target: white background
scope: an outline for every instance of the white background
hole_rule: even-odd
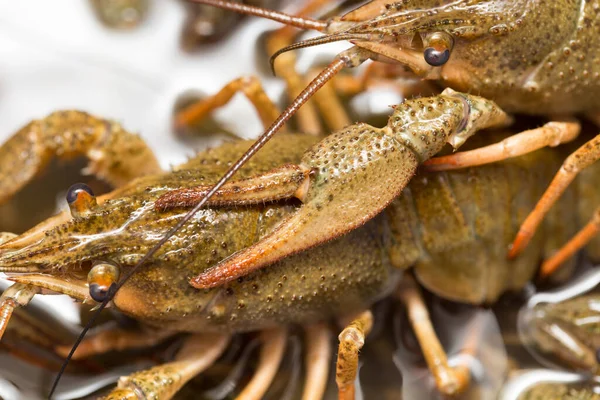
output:
[[[157,153],[164,167],[184,160],[191,150],[176,141],[169,129],[171,109],[177,95],[190,89],[198,89],[212,94],[230,80],[241,75],[255,72],[255,39],[261,31],[279,26],[273,22],[250,19],[227,42],[207,48],[197,54],[191,55],[179,50],[179,38],[184,16],[184,8],[180,1],[151,1],[151,9],[147,20],[139,27],[131,31],[112,31],[103,26],[95,17],[87,0],[20,1],[0,3],[0,140],[4,141],[10,134],[31,119],[42,117],[57,109],[75,108],[120,121],[126,128],[140,133]],[[260,127],[252,110],[244,103],[238,101],[226,115],[235,115],[237,123],[227,123],[247,138],[259,134]],[[272,78],[264,77],[269,93],[274,96],[282,91]]]

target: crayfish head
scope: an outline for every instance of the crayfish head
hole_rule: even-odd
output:
[[[86,302],[100,301],[110,285],[118,280],[120,273],[120,266],[131,263],[128,259],[133,255],[131,247],[126,244],[120,246],[116,240],[122,239],[125,227],[131,222],[133,209],[127,210],[111,201],[98,206],[93,197],[84,192],[72,205],[70,201],[71,213],[65,211],[47,220],[19,236],[0,245],[0,271],[6,274],[10,280],[40,287],[49,291],[68,295],[78,300]]]
[[[354,43],[373,52],[384,60],[391,60],[404,64],[420,76],[432,79],[441,79],[445,85],[454,89],[491,97],[501,88],[518,87],[544,60],[549,53],[558,48],[576,28],[579,10],[573,2],[562,0],[546,3],[526,1],[482,0],[413,0],[406,1],[372,2],[349,13],[331,24],[334,35],[355,37]],[[355,25],[346,28],[352,20]]]
[[[0,270],[11,280],[40,287],[49,291],[68,295],[80,301],[101,302],[111,284],[116,283],[128,268],[132,268],[139,260],[164,234],[174,221],[184,214],[186,210],[176,210],[168,212],[158,212],[154,206],[154,200],[164,191],[169,189],[171,183],[164,183],[162,174],[155,177],[145,177],[109,194],[96,198],[87,186],[79,184],[73,185],[67,193],[67,202],[70,209],[52,217],[26,232],[0,245]],[[166,259],[176,258],[170,251],[180,250],[184,253],[189,250],[182,242],[182,236],[176,235],[158,256],[157,263],[164,265]],[[210,225],[211,215],[203,215],[196,223]]]

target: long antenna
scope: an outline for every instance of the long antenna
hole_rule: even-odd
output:
[[[303,29],[310,29],[320,31],[326,30],[327,26],[327,22],[306,17],[300,17],[280,12],[237,2],[233,2],[222,0],[188,0],[191,2],[199,4],[203,4],[248,15],[256,16],[283,23],[283,24]]]
[[[64,362],[53,384],[49,397],[53,394],[64,371],[76,349],[100,313],[114,297],[116,293],[140,267],[144,264],[178,231],[193,218],[198,211],[203,208],[210,198],[257,152],[269,141],[308,99],[343,68],[348,61],[338,57],[316,77],[309,84],[245,153],[233,164],[216,184],[196,206],[190,211],[153,246],[140,260],[136,265],[127,272],[119,283],[110,286],[106,297],[82,331]]]
[[[89,330],[93,325],[96,321],[99,316],[101,311],[106,307],[116,292],[119,286],[113,283],[109,288],[105,299],[100,305],[96,311],[92,315],[84,327],[82,331],[75,342],[66,358],[61,367],[54,381],[51,389],[48,395],[48,399],[52,399],[51,398],[55,391],[61,378],[65,371],[74,353],[82,341]]]

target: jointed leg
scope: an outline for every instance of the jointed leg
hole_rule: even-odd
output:
[[[247,369],[248,364],[255,350],[260,344],[260,339],[258,336],[245,345],[241,353],[235,359],[235,363],[225,378],[216,386],[203,393],[203,396],[209,399],[213,398],[220,399],[229,398],[236,389],[240,387],[240,384]],[[230,354],[226,353],[222,358],[226,363],[232,361]]]
[[[351,124],[352,122],[348,114],[344,108],[334,88],[334,82],[330,81],[324,85],[321,89],[314,94],[313,97],[319,109],[320,113],[328,127],[332,132],[343,128]],[[308,74],[308,78],[311,79],[318,75],[319,70],[312,69]]]
[[[332,81],[336,92],[346,96],[353,96],[367,89],[371,80],[375,76],[379,75],[379,74],[386,64],[381,63],[371,62],[362,74],[358,76],[351,74],[345,74],[336,76]]]
[[[551,257],[542,264],[540,271],[540,277],[545,278],[555,272],[560,266],[562,264],[580,250],[594,237],[600,232],[600,206],[595,211],[592,218],[585,227],[581,230],[568,242]]]
[[[252,379],[236,399],[237,400],[257,400],[261,399],[269,387],[279,367],[281,361],[283,357],[287,339],[287,332],[284,328],[280,328],[260,333],[263,343],[260,354],[260,358],[258,367]]]
[[[469,384],[470,374],[468,368],[460,366],[452,368],[448,364],[448,359],[446,354],[438,339],[430,319],[429,313],[425,305],[416,282],[412,276],[405,274],[399,286],[397,293],[398,297],[404,302],[407,308],[408,316],[429,368],[434,377],[438,390],[445,395],[454,395],[461,392],[466,389]]]
[[[344,74],[336,76],[332,81],[335,92],[341,96],[354,96],[372,87],[381,86],[392,87],[405,98],[409,98],[417,96],[432,96],[440,91],[429,81],[415,78],[413,74],[405,70],[403,66],[396,64],[391,64],[376,62],[371,62],[367,67],[360,75]]]
[[[302,398],[303,400],[322,399],[328,379],[329,365],[331,358],[331,346],[329,329],[324,324],[319,324],[306,328],[306,338],[307,346],[306,363],[307,369],[304,389]]]
[[[577,137],[580,131],[580,125],[576,122],[550,122],[541,127],[526,131],[509,137],[500,142],[470,151],[460,152],[446,156],[438,157],[433,158],[424,162],[423,165],[427,170],[434,171],[452,170],[491,163],[526,154],[547,146],[553,147],[563,143],[569,142]]]
[[[245,77],[233,80],[224,87],[216,94],[187,106],[176,114],[174,124],[176,129],[190,125],[204,118],[212,111],[227,104],[236,93],[241,91],[250,101],[256,109],[265,128],[269,126],[280,114],[274,103],[270,100],[256,77]],[[287,94],[291,102],[303,91],[306,85],[305,79],[296,71],[296,58],[293,52],[281,54],[277,61],[279,75],[287,84]],[[306,100],[301,108],[296,111],[295,115],[298,122],[299,130],[304,133],[317,135],[322,133],[321,125],[315,108],[311,100]],[[292,43],[297,31],[294,27],[286,26],[272,33],[267,39],[267,48],[270,53],[274,53],[278,50]],[[311,14],[329,4],[333,0],[310,0],[298,14],[300,16]],[[349,119],[338,112],[333,116],[328,115],[328,111],[331,111],[331,105],[327,105],[323,115],[328,121],[333,120],[337,121],[331,126],[342,127],[349,124]]]
[[[584,247],[591,239],[597,235],[600,230],[600,206],[595,211],[591,219],[583,229],[582,229],[568,242],[551,257],[544,262],[541,267],[539,276],[544,279],[553,273],[569,258]],[[600,126],[600,113],[587,115],[588,118],[598,126]]]
[[[26,306],[32,299],[34,295],[40,292],[40,289],[36,287],[20,283],[16,283],[7,289],[6,289],[0,298],[0,340],[1,340],[13,312],[15,308]]]
[[[211,96],[196,102],[188,106],[176,114],[174,123],[176,128],[184,127],[195,123],[207,117],[212,111],[225,105],[229,102],[236,93],[241,92],[245,95],[255,108],[261,120],[263,127],[267,127],[279,116],[280,112],[277,107],[266,94],[258,78],[252,76],[238,78],[230,82],[226,85],[217,93]]]
[[[277,59],[275,67],[277,73],[286,83],[286,91],[289,101],[292,101],[301,93],[305,86],[305,81],[301,75],[296,71],[296,56],[294,52],[288,52],[280,55]],[[317,112],[313,103],[309,99],[295,114],[299,130],[304,133],[319,135],[322,131]],[[287,46],[292,43],[297,33],[297,29],[290,26],[284,26],[269,35],[266,42],[268,54],[273,54],[278,50]],[[314,13],[321,9],[333,0],[309,0],[300,11],[295,14],[298,16],[306,16]]]
[[[358,371],[358,357],[360,349],[363,347],[365,339],[372,327],[373,323],[373,316],[369,310],[361,314],[348,325],[340,334],[338,338],[340,342],[338,352],[336,367],[336,381],[338,388],[338,396],[340,400],[353,400],[355,397],[355,388],[354,384]]]
[[[375,62],[371,62],[360,75],[344,74],[337,75],[317,92],[313,96],[322,117],[330,130],[335,131],[343,128],[353,122],[341,102],[340,97],[352,97],[370,88],[379,87],[391,88],[404,99],[419,96],[428,96],[438,93],[438,89],[433,86],[430,81],[417,79],[409,75],[397,65]],[[316,75],[315,69],[312,69],[307,76],[312,77]]]
[[[26,306],[32,299],[35,294],[39,293],[39,289],[33,286],[20,283],[16,283],[4,291],[0,297],[0,341],[3,336],[15,308]],[[5,243],[18,235],[8,232],[0,232],[0,243]]]
[[[144,398],[149,399],[164,400],[172,398],[188,381],[212,365],[224,351],[230,339],[227,335],[197,335],[189,337],[177,355],[175,361],[133,374],[129,376],[120,378],[116,389],[107,396],[105,400],[115,400]]]
[[[149,331],[130,330],[118,328],[102,331],[92,337],[87,337],[82,341],[73,355],[72,359],[81,359],[111,351],[120,351],[135,348],[149,347],[160,343],[175,334],[175,332],[163,330]],[[69,353],[72,346],[59,346],[55,348],[57,354],[66,357]]]
[[[551,207],[562,194],[579,172],[598,160],[600,157],[600,135],[598,135],[578,149],[566,159],[558,172],[533,210],[523,223],[514,241],[508,257],[514,258],[525,248],[530,240],[533,236],[538,226]]]

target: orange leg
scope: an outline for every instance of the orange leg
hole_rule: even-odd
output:
[[[268,389],[273,379],[276,374],[284,354],[287,338],[287,332],[283,327],[268,331],[263,331],[261,334],[263,344],[260,354],[259,364],[253,377],[236,399],[239,400],[257,400],[261,399]]]
[[[306,338],[307,346],[306,363],[307,369],[304,389],[302,397],[303,400],[322,399],[325,391],[328,379],[329,365],[331,358],[331,350],[330,332],[326,325],[320,324],[306,328]]]
[[[586,245],[593,237],[597,235],[600,230],[600,207],[595,210],[593,217],[583,229],[582,229],[568,242],[551,257],[544,262],[540,269],[539,277],[543,279],[546,278],[555,272],[563,263]],[[600,126],[600,113],[587,115],[588,118],[597,125]]]
[[[296,56],[294,52],[287,52],[278,57],[276,63],[276,70],[278,75],[286,82],[287,90],[286,90],[289,101],[293,101],[305,88],[305,81],[296,68]],[[322,130],[317,111],[312,101],[308,100],[295,114],[299,130],[304,133],[319,135]],[[297,29],[291,26],[285,26],[272,33],[267,39],[267,50],[269,54],[273,54],[280,49],[289,45],[292,43],[297,33]],[[302,9],[297,12],[295,16],[307,16],[315,13],[322,9],[334,0],[308,0]]]
[[[350,74],[337,75],[332,81],[335,86],[336,92],[348,96],[353,96],[365,90],[373,80],[385,76],[388,78],[394,78],[386,76],[384,68],[388,68],[388,65],[375,62],[370,62],[361,75]]]
[[[406,71],[403,66],[395,64],[388,64],[376,62],[371,62],[360,75],[348,74],[342,74],[337,76],[332,80],[336,93],[345,96],[354,96],[374,86],[393,86],[405,98],[417,96],[429,96],[440,92],[430,81],[417,78],[411,73]]]
[[[398,288],[397,295],[406,305],[409,319],[417,338],[430,371],[433,375],[438,389],[441,393],[451,396],[462,392],[468,387],[470,380],[470,372],[467,367],[462,366],[452,367],[448,366],[448,358],[438,338],[432,325],[429,313],[425,305],[417,284],[412,276],[405,274]]]
[[[36,287],[21,283],[16,283],[5,290],[0,299],[0,339],[1,339],[5,331],[9,321],[15,308],[26,306],[32,299],[35,294],[39,293],[40,289]]]
[[[173,336],[177,332],[167,331],[150,331],[146,332],[142,331],[119,329],[117,328],[100,332],[93,336],[87,337],[81,342],[73,356],[74,360],[86,358],[98,354],[102,354],[111,351],[120,351],[128,349],[154,346],[160,343],[169,337]],[[72,346],[59,346],[54,349],[60,355],[66,357],[69,353]]]
[[[175,129],[180,129],[195,123],[205,118],[214,110],[227,104],[237,92],[241,92],[245,95],[255,108],[259,116],[264,127],[268,126],[279,116],[280,112],[277,107],[266,94],[258,78],[252,76],[238,78],[230,82],[217,93],[209,97],[193,103],[176,113],[174,120]]]
[[[551,207],[562,194],[579,172],[589,166],[600,158],[600,134],[579,148],[566,159],[560,169],[543,195],[536,205],[534,209],[528,216],[522,225],[512,245],[509,255],[510,259],[516,257],[527,245],[534,234],[538,226]]]
[[[568,242],[551,257],[543,263],[539,274],[541,278],[546,278],[557,270],[563,263],[586,245],[591,239],[597,235],[600,230],[600,206],[595,211],[592,218],[585,227],[581,230]]]
[[[386,75],[390,66],[380,63],[370,63],[362,74],[358,76],[350,74],[337,75],[328,82],[318,91],[314,93],[313,98],[325,122],[330,130],[335,131],[343,128],[352,123],[350,117],[343,106],[338,95],[352,96],[364,91],[373,80],[377,77],[385,77],[384,79],[390,80],[397,76],[391,75]],[[311,69],[307,75],[310,80],[316,77],[321,69],[316,67]]]
[[[399,69],[397,65],[372,62],[367,67],[360,75],[348,74],[343,74],[335,76],[312,96],[328,128],[332,131],[337,131],[351,124],[352,120],[340,100],[340,96],[350,97],[358,94],[372,87],[379,86],[392,87],[404,98],[427,95],[433,95],[438,92],[429,81],[418,80]],[[310,78],[314,78],[321,69],[314,68],[306,75]]]
[[[0,297],[0,340],[2,339],[15,308],[26,305],[30,302],[36,292],[33,286],[17,283],[5,290]],[[3,243],[17,236],[17,235],[7,232],[2,232],[0,235],[0,243]]]
[[[319,109],[320,113],[328,127],[332,131],[337,131],[351,124],[352,122],[341,101],[335,90],[334,78],[332,81],[327,82],[320,90],[314,93],[313,98],[316,104]],[[317,76],[321,69],[312,69],[308,74],[308,78],[311,79]]]
[[[509,137],[501,142],[470,151],[460,152],[451,155],[433,158],[424,162],[424,166],[427,170],[436,171],[451,170],[487,164],[526,154],[547,146],[553,147],[572,140],[576,138],[580,131],[580,125],[576,122],[550,122],[539,128],[530,130]]]
[[[355,388],[354,384],[358,371],[358,357],[360,349],[363,347],[365,338],[371,330],[373,323],[373,316],[369,310],[361,314],[355,319],[340,333],[339,338],[340,343],[338,353],[336,367],[336,381],[338,388],[338,396],[339,400],[353,400],[355,397]]]
[[[171,399],[191,379],[205,370],[216,362],[223,352],[229,342],[229,336],[224,334],[197,334],[186,338],[174,361],[143,371],[119,378],[118,387],[102,399],[109,400],[140,399]]]

